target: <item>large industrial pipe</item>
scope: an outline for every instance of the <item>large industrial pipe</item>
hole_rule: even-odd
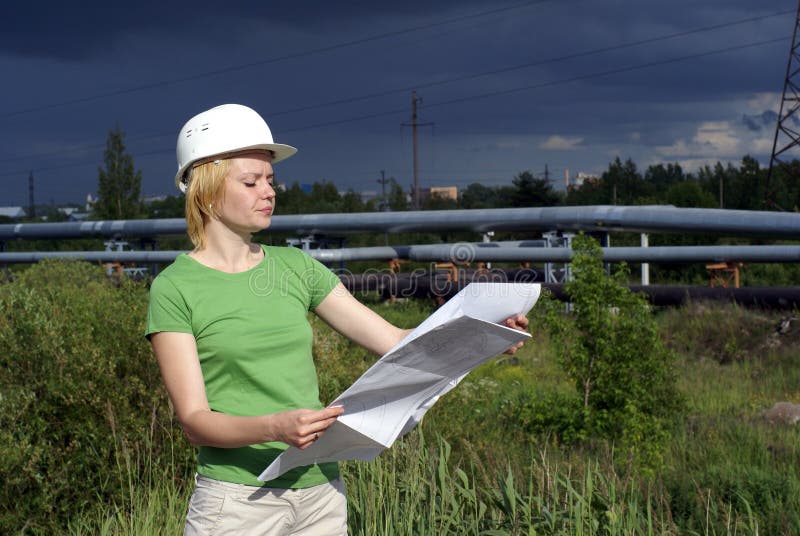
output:
[[[581,206],[577,207],[543,207],[491,209],[293,215],[273,216],[270,231],[303,235],[318,234],[471,231],[479,232],[498,231],[608,231],[710,233],[732,236],[759,236],[800,238],[800,213],[688,208],[678,208],[670,206]],[[91,221],[87,222],[0,224],[0,240],[25,239],[101,237],[151,237],[186,233],[186,225],[184,219],[154,219],[148,220]]]
[[[473,280],[504,282],[534,282],[539,281],[535,272],[530,270],[493,270],[489,273],[464,272],[458,281],[450,280],[443,275],[430,272],[423,274],[396,274],[383,272],[372,274],[351,274],[339,276],[344,285],[357,296],[359,292],[380,292],[384,298],[401,298],[448,299],[464,286]],[[800,287],[761,287],[729,288],[701,286],[671,285],[652,285],[644,286],[635,285],[628,287],[634,292],[643,293],[653,306],[679,306],[694,301],[715,301],[733,303],[748,307],[755,307],[771,309],[794,310],[800,307]],[[561,301],[569,301],[569,295],[565,292],[563,284],[542,283],[542,286],[550,291],[553,297]]]
[[[643,262],[666,263],[703,262],[800,262],[800,246],[781,246],[676,246],[654,247],[614,247],[602,248],[604,262]],[[433,261],[450,260],[454,262],[490,261],[501,262],[570,262],[574,252],[569,248],[502,247],[488,248],[481,244],[463,243],[459,244],[427,245],[411,246],[408,258],[417,261]]]
[[[491,243],[466,243],[427,245],[393,246],[309,250],[309,254],[321,261],[331,263],[349,261],[405,259],[421,262],[453,262],[462,264],[472,262],[570,262],[574,252],[568,248],[528,247],[538,241],[525,242]],[[602,248],[604,262],[646,262],[669,263],[704,262],[740,262],[761,263],[800,262],[800,246],[781,245],[777,246],[686,246],[641,248],[637,247],[616,247]],[[171,263],[181,251],[160,251],[106,251],[0,252],[0,263],[31,263],[50,258],[61,258],[95,262]]]

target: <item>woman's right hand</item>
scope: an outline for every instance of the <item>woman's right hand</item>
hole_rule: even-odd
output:
[[[307,448],[323,435],[327,428],[331,426],[344,411],[344,407],[339,406],[316,410],[306,409],[290,410],[270,415],[270,430],[269,435],[277,440],[301,449]]]

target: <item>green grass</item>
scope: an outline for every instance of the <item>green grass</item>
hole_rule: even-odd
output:
[[[658,313],[663,336],[680,351],[680,389],[688,399],[691,412],[675,432],[658,471],[647,474],[621,462],[612,445],[600,441],[565,446],[551,436],[529,433],[498,416],[523,393],[531,399],[570,395],[571,388],[557,366],[546,337],[533,326],[535,337],[516,357],[503,356],[479,368],[430,411],[420,427],[372,462],[347,462],[342,465],[349,496],[349,526],[353,535],[528,534],[657,534],[740,535],[800,533],[799,430],[768,426],[759,419],[759,412],[779,400],[798,400],[800,371],[794,360],[799,346],[791,339],[770,343],[779,315],[727,306],[694,306]],[[95,508],[74,519],[69,531],[74,534],[179,534],[191,482],[159,469],[154,475],[133,474],[125,477],[135,482],[128,502]],[[314,322],[323,395],[329,398],[368,367],[372,358],[319,323]],[[374,307],[400,325],[413,325],[428,314],[426,306],[411,302]],[[744,335],[736,323],[750,326]]]
[[[553,346],[535,313],[531,317],[532,338],[516,356],[501,356],[476,370],[432,408],[418,428],[371,463],[349,462],[342,464],[348,495],[351,534],[624,534],[771,535],[800,534],[800,429],[766,425],[759,413],[778,401],[800,402],[800,321],[783,334],[775,332],[783,314],[723,305],[696,304],[655,312],[661,338],[678,353],[679,391],[687,401],[687,412],[653,465],[638,464],[639,453],[599,439],[570,437],[575,389],[560,368]],[[172,414],[149,347],[141,335],[147,289],[135,284],[116,286],[105,281],[102,271],[79,263],[41,263],[0,289],[0,383],[0,495],[0,534],[180,534],[192,483],[194,456]],[[316,339],[314,350],[323,401],[331,401],[376,359],[312,318]],[[372,299],[369,304],[392,322],[407,327],[415,326],[432,311],[429,304],[411,301],[383,304]]]

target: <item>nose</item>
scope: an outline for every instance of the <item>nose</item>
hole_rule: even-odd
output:
[[[264,199],[270,199],[275,197],[276,192],[272,184],[265,180],[265,185],[262,189],[261,194]]]

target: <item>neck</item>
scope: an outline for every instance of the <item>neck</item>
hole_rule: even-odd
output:
[[[215,220],[210,220],[205,227],[205,247],[201,249],[196,249],[189,254],[197,260],[206,265],[219,270],[232,273],[245,271],[251,268],[263,258],[263,252],[259,245],[252,242],[250,233],[238,233],[221,224]]]

